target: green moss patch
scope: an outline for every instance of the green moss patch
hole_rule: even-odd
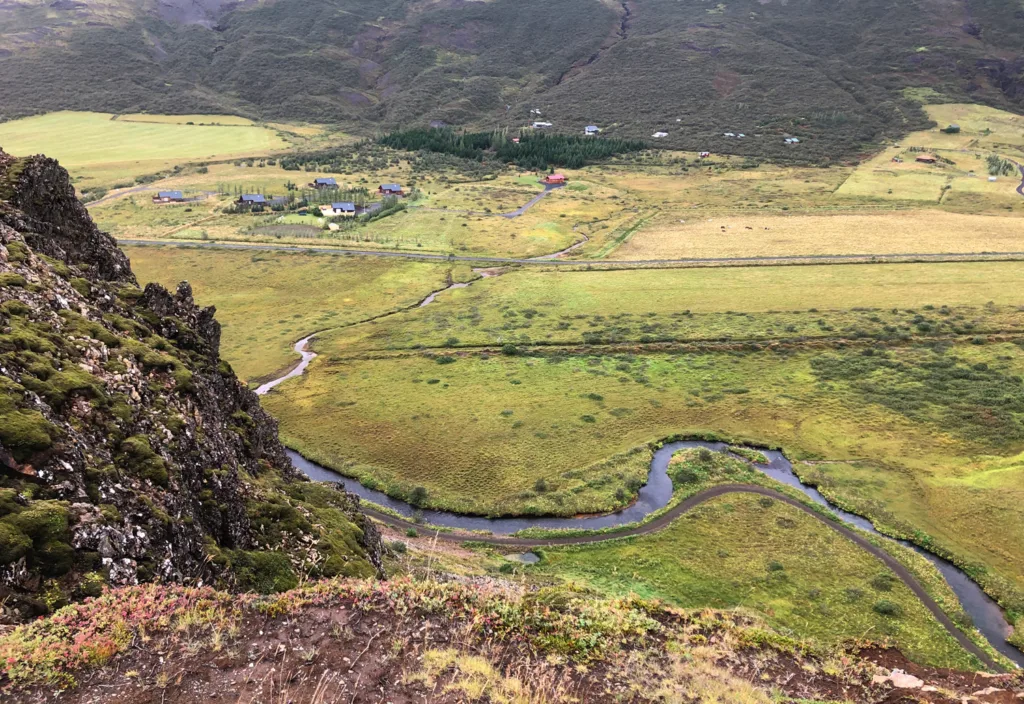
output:
[[[239,589],[264,594],[282,592],[296,587],[298,582],[287,556],[281,553],[261,551],[232,551],[229,555],[229,563]]]
[[[121,453],[117,458],[119,466],[124,468],[130,473],[143,479],[147,479],[160,486],[167,487],[169,479],[166,463],[152,448],[147,437],[140,435],[136,435],[128,438],[121,443]]]

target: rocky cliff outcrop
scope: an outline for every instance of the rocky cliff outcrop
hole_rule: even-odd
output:
[[[350,495],[305,481],[292,466],[278,440],[276,424],[218,355],[220,331],[212,308],[198,308],[186,283],[173,294],[153,283],[140,291],[127,259],[110,237],[97,229],[76,197],[66,172],[55,161],[42,157],[14,159],[0,151],[0,596],[7,618],[24,617],[100,590],[104,584],[123,585],[146,581],[213,583],[267,592],[295,586],[296,576],[370,575],[379,570],[380,539]]]

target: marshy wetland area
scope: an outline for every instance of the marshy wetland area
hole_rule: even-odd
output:
[[[119,239],[141,284],[190,282],[197,303],[216,306],[223,356],[253,390],[289,374],[304,355],[302,368],[260,395],[297,463],[316,479],[342,481],[361,494],[394,549],[389,559],[400,574],[443,568],[470,577],[488,574],[532,585],[569,584],[608,597],[637,595],[679,607],[750,610],[784,633],[829,646],[884,644],[923,666],[1010,669],[1024,663],[1024,234],[1024,118],[988,108],[955,104],[925,106],[935,124],[855,163],[766,163],[744,157],[632,148],[559,173],[567,182],[545,190],[552,173],[430,151],[403,150],[310,125],[265,124],[197,116],[165,121],[67,113],[0,124],[0,143],[11,153],[20,145],[65,160],[98,225]],[[31,122],[80,119],[93,130],[121,129],[138,151],[129,168],[84,140],[62,157],[59,145],[39,144]],[[228,141],[201,134],[192,153],[166,151],[193,130],[221,130]],[[334,199],[357,204],[352,219],[322,215]],[[238,206],[242,194],[266,195],[268,207]],[[183,202],[157,202],[164,192],[181,192]],[[403,187],[399,198],[379,192],[388,183]],[[316,179],[334,179],[337,188],[317,189]],[[785,465],[788,478],[763,470]],[[956,134],[937,129],[956,121]]]

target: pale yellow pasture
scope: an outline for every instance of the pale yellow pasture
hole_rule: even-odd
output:
[[[662,216],[636,233],[611,256],[615,259],[632,260],[800,255],[1008,252],[1024,252],[1024,219],[1011,216],[966,215],[935,210],[914,209],[873,214],[803,215],[766,215],[703,217],[697,214],[684,218]]]

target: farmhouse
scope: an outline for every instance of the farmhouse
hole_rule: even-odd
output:
[[[566,183],[567,181],[566,177],[562,174],[550,174],[543,179],[543,183],[548,184],[560,185]]]
[[[339,202],[318,206],[323,217],[334,217],[338,216],[349,217],[354,217],[356,213],[356,207],[354,203],[350,202]]]
[[[263,205],[268,202],[267,198],[261,194],[242,194],[237,202],[238,204],[249,205]]]
[[[180,203],[185,201],[182,191],[160,191],[153,198],[153,203]]]
[[[338,186],[335,178],[325,177],[320,178],[316,178],[310,186],[316,189],[336,189]]]
[[[927,154],[923,154],[916,157],[915,161],[917,162],[929,164],[935,164],[937,160],[935,156]]]
[[[401,184],[391,183],[389,184],[382,184],[379,186],[378,193],[387,196],[404,196]]]

